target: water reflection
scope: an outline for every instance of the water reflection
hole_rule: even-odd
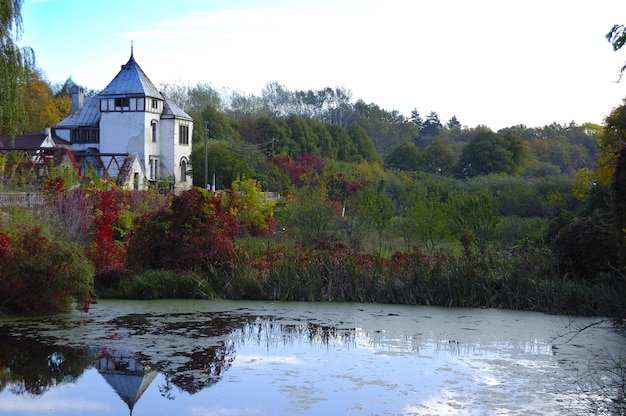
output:
[[[117,351],[104,348],[97,351],[94,362],[94,366],[107,382],[127,405],[131,414],[136,403],[158,374],[157,370],[149,364],[145,364],[136,359],[135,355],[128,351]]]
[[[561,348],[556,358],[545,331],[522,337],[515,328],[520,316],[507,312],[502,319],[512,328],[491,338],[492,330],[478,338],[476,328],[497,319],[451,317],[446,309],[441,320],[416,314],[417,308],[403,310],[402,314],[373,312],[377,306],[347,309],[341,315],[333,310],[316,314],[282,307],[266,306],[258,309],[226,308],[215,311],[151,311],[84,315],[77,319],[0,321],[0,392],[9,392],[16,397],[37,397],[60,394],[62,385],[72,392],[94,380],[107,389],[108,399],[97,388],[86,396],[74,396],[71,392],[64,400],[89,403],[93,414],[123,414],[126,407],[131,414],[170,414],[192,402],[202,406],[205,414],[246,412],[260,414],[295,413],[328,414],[347,411],[357,414],[428,414],[443,409],[453,410],[472,403],[476,410],[467,414],[484,414],[491,407],[512,409],[509,397],[516,397],[517,409],[532,406],[541,414],[558,414],[553,395],[544,388],[547,377],[558,379],[569,374],[560,370],[560,366],[571,366],[578,348]],[[538,328],[538,315],[524,315],[530,328]],[[0,397],[0,412],[10,411],[5,394]],[[66,414],[61,410],[48,408],[49,414]]]
[[[30,337],[12,335],[10,327],[0,326],[0,392],[9,389],[13,394],[20,395],[39,396],[56,386],[75,382],[82,373],[93,364],[92,355],[88,347],[76,348],[68,346],[59,346]]]
[[[75,347],[59,344],[58,337],[46,337],[43,331],[31,337],[25,333],[35,333],[29,326],[22,334],[18,327],[0,326],[0,392],[6,388],[16,395],[40,396],[59,384],[74,383],[87,369],[94,368],[128,407],[131,414],[140,398],[160,373],[162,377],[158,389],[163,397],[174,401],[174,388],[189,394],[195,394],[219,382],[235,360],[237,348],[253,345],[270,350],[278,347],[304,343],[312,346],[356,348],[356,329],[343,329],[304,321],[300,322],[284,323],[269,317],[258,317],[241,314],[232,315],[193,314],[172,314],[165,316],[149,314],[129,314],[107,321],[104,326],[105,335],[99,338],[99,345]],[[143,337],[161,345],[158,353],[136,347],[136,339]],[[173,343],[171,339],[171,334],[178,334]],[[195,340],[196,344],[190,345],[189,340]]]
[[[245,323],[241,327],[236,329],[232,332],[231,337],[240,347],[251,343],[269,350],[273,348],[288,346],[303,342],[313,346],[322,346],[326,347],[337,346],[352,348],[356,348],[356,329],[346,329],[306,322],[283,323],[270,317],[261,317]]]

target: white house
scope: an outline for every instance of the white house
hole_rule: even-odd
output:
[[[75,85],[72,89],[72,113],[55,127],[56,136],[68,142],[83,170],[93,169],[98,173],[116,177],[118,184],[128,189],[144,189],[149,186],[172,182],[176,193],[192,188],[192,179],[189,174],[192,143],[193,119],[181,109],[162,95],[137,64],[132,53],[129,60],[104,90],[94,97],[85,97],[83,88]]]

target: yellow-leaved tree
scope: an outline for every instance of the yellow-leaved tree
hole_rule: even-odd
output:
[[[54,126],[70,113],[71,105],[71,97],[59,95],[55,97],[49,85],[38,71],[31,71],[28,83],[24,85],[24,105],[26,113],[26,121],[24,129],[25,132],[30,132],[42,130],[47,126]]]
[[[240,234],[247,235],[255,235],[264,234],[269,231],[273,221],[275,201],[268,199],[266,194],[262,190],[260,183],[254,179],[243,179],[239,178],[232,182],[231,188],[222,200],[230,212],[235,217]]]

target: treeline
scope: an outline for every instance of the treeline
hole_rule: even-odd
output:
[[[280,154],[294,158],[303,154],[344,162],[379,162],[386,168],[410,172],[434,173],[459,178],[491,174],[519,174],[528,178],[562,175],[573,175],[582,168],[593,168],[597,154],[597,139],[603,127],[591,123],[562,125],[556,123],[541,127],[511,126],[495,132],[486,126],[466,127],[454,116],[444,124],[433,110],[423,120],[416,108],[408,118],[395,111],[388,111],[375,104],[366,104],[361,100],[353,101],[351,92],[343,88],[327,88],[315,91],[292,91],[277,83],[269,83],[258,96],[229,91],[217,92],[204,83],[193,87],[178,85],[161,85],[162,90],[191,114],[195,118],[194,148],[202,157],[196,155],[194,166],[197,172],[204,154],[204,137],[221,141],[235,153],[228,158],[237,160],[237,155],[248,154],[255,147],[266,155]],[[222,168],[218,161],[213,161],[214,171],[219,172]],[[228,179],[221,183],[227,186]],[[205,122],[209,129],[204,131]],[[219,151],[224,153],[224,146]]]

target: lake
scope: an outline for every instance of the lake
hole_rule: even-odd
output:
[[[164,301],[100,301],[87,313],[76,311],[69,314],[32,318],[0,318],[0,415],[187,415],[200,416],[279,415],[546,415],[608,413],[611,397],[623,397],[614,387],[623,376],[613,363],[624,354],[625,338],[616,332],[609,321],[598,318],[577,318],[519,311],[346,303],[306,303],[168,300]]]

